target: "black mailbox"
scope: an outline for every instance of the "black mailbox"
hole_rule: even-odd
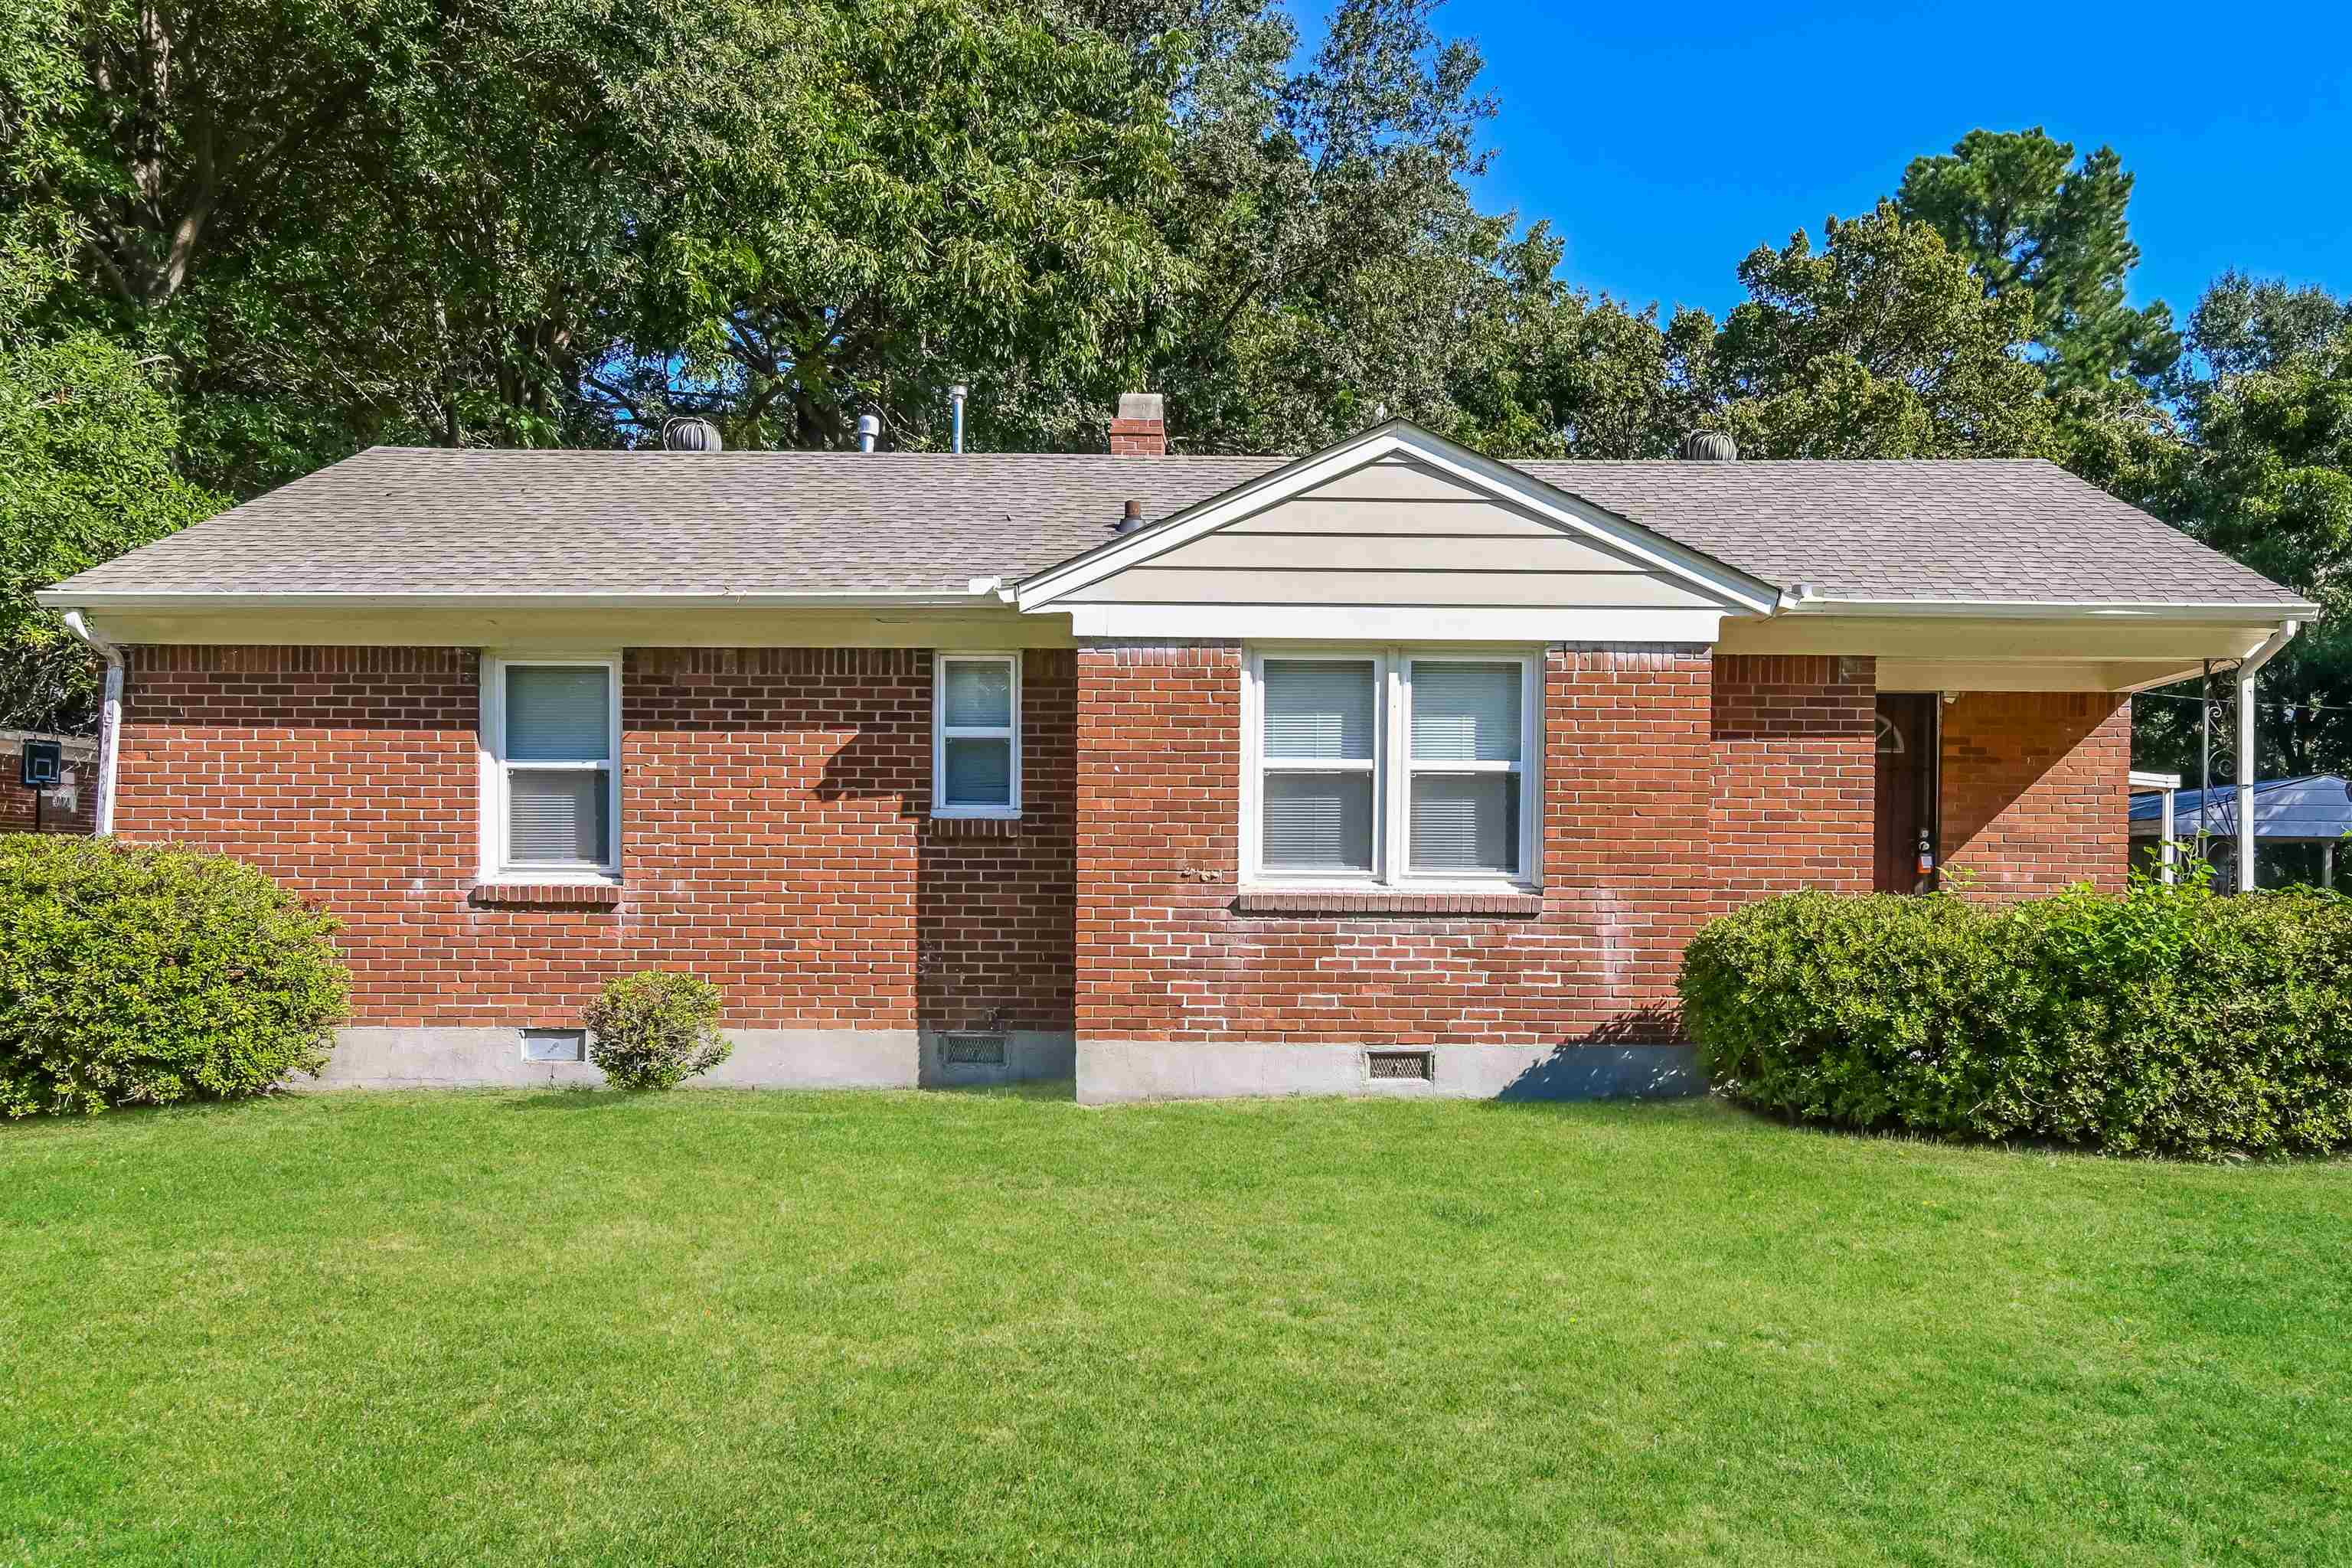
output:
[[[27,789],[47,790],[58,788],[62,783],[62,746],[57,740],[28,740],[24,742],[20,762],[20,784]]]

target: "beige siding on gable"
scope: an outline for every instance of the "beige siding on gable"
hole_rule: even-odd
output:
[[[1181,568],[1234,569],[1361,569],[1444,571],[1502,570],[1613,574],[1638,573],[1641,568],[1557,531],[1537,538],[1411,535],[1244,534],[1224,530],[1154,558],[1131,570]]]
[[[1393,460],[1372,463],[1321,485],[1307,494],[1331,500],[1382,500],[1453,501],[1486,500],[1479,491],[1433,469],[1413,463]]]
[[[1717,602],[1605,546],[1416,464],[1384,462],[1366,467],[1155,556],[1066,596],[1069,603],[1143,604],[1719,608]]]
[[[1108,604],[1287,604],[1463,606],[1718,607],[1676,584],[1640,573],[1439,572],[1224,570],[1138,567],[1070,596],[1070,602]]]
[[[1554,525],[1497,503],[1462,501],[1432,502],[1388,500],[1333,500],[1317,499],[1293,500],[1238,521],[1209,537],[1299,534],[1383,535],[1416,537],[1487,537],[1580,542]],[[1581,547],[1601,553],[1595,546],[1582,543]]]

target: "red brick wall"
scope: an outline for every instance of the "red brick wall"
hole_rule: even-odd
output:
[[[1018,824],[929,821],[930,656],[924,650],[632,650],[623,686],[623,900],[616,909],[473,907],[478,841],[477,658],[466,649],[181,648],[134,649],[123,739],[118,829],[131,839],[177,838],[240,856],[342,915],[356,982],[355,1023],[429,1026],[569,1022],[604,977],[656,963],[696,970],[727,988],[730,1021],[744,1027],[1069,1027],[1073,657],[1033,651],[1023,667],[1024,816]]]
[[[1945,865],[1966,873],[1969,892],[1994,898],[2027,898],[2087,880],[2108,891],[2120,889],[2126,877],[2130,723],[2128,697],[2105,693],[1968,693],[1942,709],[1941,803]]]
[[[1538,910],[1525,916],[1255,914],[1238,912],[1242,650],[1233,644],[1095,647],[1079,652],[1078,723],[1077,1028],[1082,1038],[1540,1044],[1591,1037],[1672,1037],[1672,979],[1680,947],[1703,917],[1712,778],[1708,726],[1709,660],[1703,651],[1651,649],[1553,651],[1547,659],[1544,837],[1547,885]]]
[[[1874,659],[1817,656],[1720,655],[1715,660],[1712,713],[1715,778],[1713,908],[1717,913],[1763,896],[1805,887],[1868,893],[1874,883],[1875,788],[1875,671]]]
[[[633,650],[623,673],[625,892],[617,908],[478,907],[469,900],[478,841],[477,657],[457,649],[153,648],[133,650],[117,826],[131,839],[178,838],[241,856],[344,917],[363,1024],[562,1024],[608,975],[660,963],[709,974],[729,990],[730,1021],[744,1026],[1068,1028],[1096,1038],[1509,1042],[1670,1037],[1673,967],[1696,925],[1736,902],[1801,884],[1867,889],[1872,866],[1874,672],[1869,660],[1722,656],[1686,649],[1554,650],[1546,658],[1545,892],[1527,911],[1243,912],[1238,909],[1241,647],[1232,643],[1031,652],[1024,664],[1024,818],[1017,824],[929,820],[930,656],[922,650]],[[1997,896],[2122,877],[2127,714],[2118,699],[1975,694],[1945,710],[1946,852]]]
[[[18,784],[19,755],[14,744],[0,747],[0,766],[6,770],[0,777],[0,833],[44,833],[87,836],[94,832],[98,772],[95,763],[68,756],[63,766],[74,782],[70,796],[63,793],[28,790]]]

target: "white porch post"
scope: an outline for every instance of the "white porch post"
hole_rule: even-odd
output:
[[[2237,831],[2236,878],[2239,891],[2252,890],[2255,885],[2253,788],[2255,778],[2255,685],[2253,673],[2242,666],[2237,689]]]
[[[2177,846],[2175,838],[2176,795],[2181,782],[2180,774],[2133,770],[2127,773],[2127,786],[2136,793],[2155,792],[2161,795],[2161,811],[2159,848],[2160,880],[2168,886],[2177,879]]]
[[[2253,792],[2255,778],[2255,679],[2261,668],[2296,634],[2299,623],[2288,620],[2241,663],[2237,672],[2237,889],[2251,892],[2255,885]]]
[[[2177,876],[2177,847],[2175,836],[2175,806],[2176,788],[2168,788],[2162,793],[2161,812],[2160,879],[2168,886],[2175,882]]]

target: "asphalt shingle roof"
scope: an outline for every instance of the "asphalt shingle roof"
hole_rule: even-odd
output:
[[[537,451],[374,448],[70,580],[59,589],[118,595],[963,594],[971,577],[1022,577],[1102,544],[1130,497],[1155,521],[1284,466],[1286,458],[1011,455]],[[1809,582],[1831,598],[2290,603],[2294,595],[2047,462],[1990,460],[1890,462],[1528,462],[1525,472],[1779,587]]]

